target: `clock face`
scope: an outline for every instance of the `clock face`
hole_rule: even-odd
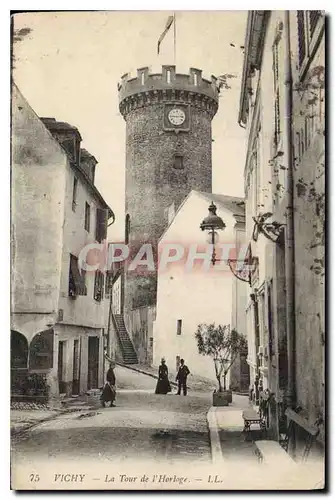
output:
[[[178,126],[183,124],[185,120],[185,113],[182,109],[178,108],[173,108],[168,114],[168,118],[171,124]]]

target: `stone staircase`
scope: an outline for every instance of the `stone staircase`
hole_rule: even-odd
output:
[[[118,339],[122,354],[124,364],[137,364],[138,360],[137,355],[132,342],[126,328],[122,314],[114,314],[113,317]]]

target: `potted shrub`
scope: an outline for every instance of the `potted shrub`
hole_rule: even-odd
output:
[[[246,337],[235,330],[231,330],[229,325],[217,325],[213,324],[199,324],[195,336],[197,343],[199,354],[210,356],[214,360],[215,372],[218,383],[218,389],[213,392],[213,406],[228,406],[232,401],[232,390],[227,390],[226,381],[228,372],[240,352],[246,350],[247,344]],[[222,387],[221,378],[223,375],[223,385]]]

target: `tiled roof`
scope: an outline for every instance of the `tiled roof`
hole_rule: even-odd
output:
[[[77,133],[80,137],[80,139],[82,139],[80,135],[79,130],[75,127],[66,122],[62,122],[58,121],[57,122],[55,118],[44,117],[39,118],[49,130],[71,130]]]
[[[81,148],[80,151],[80,155],[82,159],[91,159],[98,163],[95,157],[85,149],[83,148]]]
[[[229,210],[235,215],[238,216],[245,217],[245,202],[243,198],[238,197],[234,197],[221,194],[217,194],[204,192],[197,192],[204,197],[210,202],[212,201],[222,205]]]

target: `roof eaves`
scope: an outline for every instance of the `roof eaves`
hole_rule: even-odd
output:
[[[245,40],[245,53],[243,65],[242,76],[238,121],[239,124],[246,124],[246,100],[248,89],[248,80],[251,68],[260,69],[262,59],[263,45],[267,22],[269,18],[271,11],[254,10],[248,13],[247,26]]]

